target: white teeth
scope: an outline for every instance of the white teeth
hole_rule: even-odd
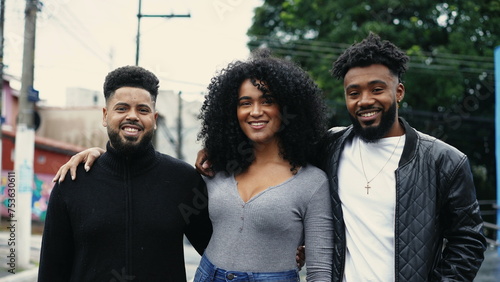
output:
[[[138,130],[139,129],[127,127],[123,129],[126,131],[131,132],[137,132]]]
[[[256,126],[261,126],[265,124],[264,122],[254,122],[250,124]]]
[[[376,114],[378,112],[371,112],[367,113],[364,113],[359,116],[366,117],[370,117]]]

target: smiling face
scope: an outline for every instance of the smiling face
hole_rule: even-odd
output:
[[[124,153],[130,153],[146,146],[151,142],[156,125],[156,120],[159,114],[154,111],[154,103],[149,92],[141,88],[131,87],[122,87],[117,89],[111,97],[107,100],[105,109],[103,107],[103,126],[107,127],[108,134],[110,141],[112,147]]]
[[[344,88],[347,108],[355,130],[358,135],[366,141],[374,141],[383,137],[398,136],[404,133],[402,128],[398,121],[397,103],[403,99],[405,91],[403,84],[399,83],[397,76],[391,73],[389,69],[383,65],[376,64],[365,67],[356,67],[349,69],[344,78]]]
[[[248,138],[254,142],[260,144],[267,144],[271,142],[278,142],[276,134],[279,130],[281,125],[281,116],[279,106],[275,101],[274,97],[269,93],[265,94],[255,86],[254,86],[249,78],[241,84],[239,91],[237,111],[237,116],[241,129]],[[262,84],[262,82],[258,81],[256,82]]]

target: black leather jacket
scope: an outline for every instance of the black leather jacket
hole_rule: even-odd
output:
[[[405,120],[399,119],[406,131],[406,141],[399,165],[395,173],[396,181],[395,238],[395,281],[472,281],[483,261],[486,242],[482,232],[482,222],[469,163],[465,155],[451,146],[437,139],[417,131],[409,126]],[[330,182],[335,234],[334,238],[333,281],[342,281],[345,261],[345,229],[340,201],[338,194],[338,184],[337,171],[341,153],[347,140],[352,138],[354,134],[352,126],[340,128],[332,128],[328,133],[323,146],[322,155],[324,159],[321,166],[327,174]]]

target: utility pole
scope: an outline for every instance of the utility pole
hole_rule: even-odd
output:
[[[181,95],[182,93],[183,92],[179,91],[178,96],[178,108],[177,127],[177,139],[176,154],[178,159],[183,160],[184,158],[182,152],[182,143],[183,145],[182,131],[183,127],[182,122],[182,99]]]
[[[500,165],[498,165],[500,162],[500,107],[499,109],[500,103],[500,45],[495,47],[494,52],[495,76],[495,101],[496,105],[495,110],[495,124],[496,160],[497,164],[496,169],[497,184],[496,185],[497,198],[496,207],[496,224],[500,227],[500,181],[498,180],[500,176]],[[497,237],[496,241],[500,243],[500,230],[497,230]],[[500,247],[497,247],[497,255],[500,256]]]
[[[2,167],[3,144],[3,132],[2,134],[3,120],[3,86],[4,82],[3,77],[3,61],[4,53],[3,55],[4,45],[4,33],[5,11],[5,0],[0,0],[0,177],[1,179]]]
[[[138,14],[137,15],[138,20],[138,24],[136,40],[136,52],[135,65],[138,66],[139,64],[140,44],[140,25],[141,19],[142,17],[157,18],[172,18],[176,17],[191,18],[190,14],[178,15],[173,14],[167,15],[151,15],[143,14],[141,13],[142,5],[142,0],[139,0]]]
[[[34,125],[34,104],[28,100],[29,94],[33,92],[34,70],[35,39],[36,29],[36,19],[38,8],[38,0],[26,0],[23,55],[21,86],[19,98],[19,111],[16,129],[15,148],[15,170],[17,183],[15,198],[16,207],[14,219],[17,226],[15,230],[16,238],[16,246],[15,250],[18,266],[22,268],[30,267],[31,216],[32,196],[32,191],[34,175]]]
[[[0,142],[0,173],[1,175],[2,167],[2,147],[3,141],[2,136],[2,130],[1,130],[3,122],[3,86],[4,82],[3,77],[3,61],[4,53],[3,55],[4,45],[4,33],[5,11],[5,0],[0,0],[0,82],[1,80],[0,87]]]

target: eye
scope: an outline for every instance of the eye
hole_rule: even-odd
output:
[[[266,98],[263,102],[263,104],[271,105],[275,103],[275,102],[274,98]]]
[[[139,111],[139,112],[144,113],[150,113],[151,111],[149,108],[145,107],[144,108],[140,108]]]
[[[127,110],[128,109],[124,106],[119,106],[115,108],[115,111],[119,112],[123,112]]]
[[[384,89],[380,87],[375,87],[377,88],[374,88],[372,92],[375,93],[379,93],[383,91]]]
[[[240,101],[239,106],[241,107],[245,106],[249,106],[252,104],[248,101]]]

